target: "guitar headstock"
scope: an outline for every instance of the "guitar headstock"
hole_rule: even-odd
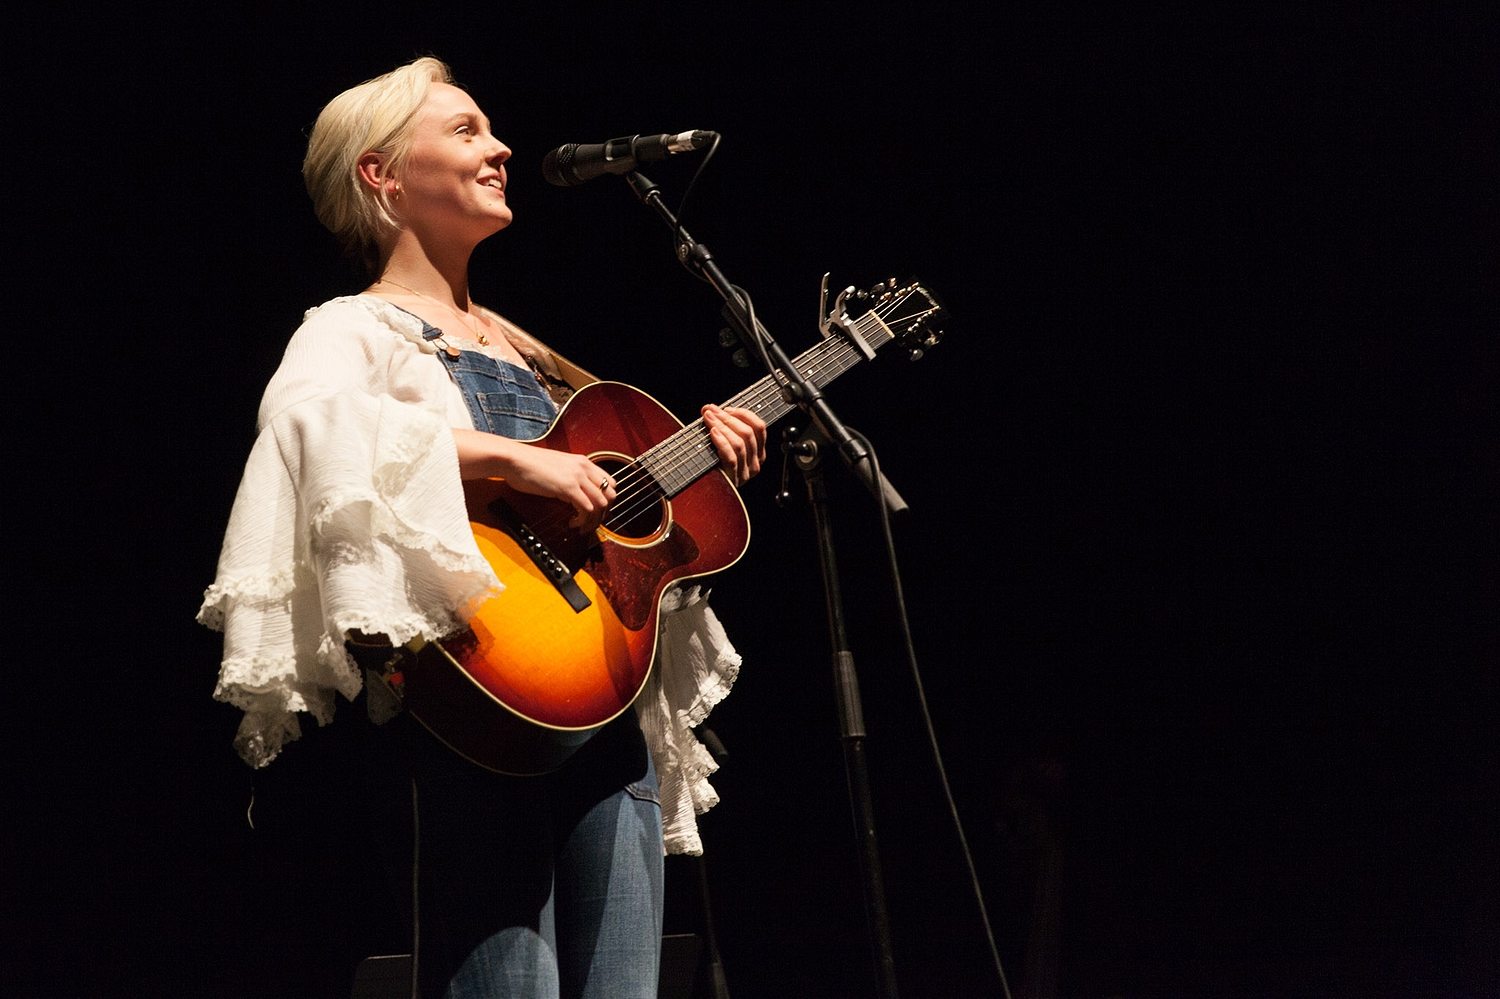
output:
[[[906,349],[911,360],[919,359],[942,339],[944,331],[939,324],[948,316],[934,293],[914,279],[902,287],[892,278],[865,291],[855,293],[855,301],[869,301],[868,311],[875,313],[891,331],[894,340]]]

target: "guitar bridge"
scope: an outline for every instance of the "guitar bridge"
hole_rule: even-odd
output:
[[[516,542],[542,574],[558,591],[576,614],[591,606],[592,602],[584,593],[573,578],[573,573],[527,525],[517,512],[503,500],[497,499],[489,504],[488,508],[502,527]]]

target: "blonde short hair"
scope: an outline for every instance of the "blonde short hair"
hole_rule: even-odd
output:
[[[303,166],[304,181],[320,222],[340,239],[348,251],[360,254],[373,269],[378,265],[380,237],[398,228],[386,188],[372,189],[359,178],[358,161],[369,151],[387,155],[387,175],[399,175],[411,150],[414,121],[432,82],[453,83],[448,65],[429,55],[340,93],[322,109],[312,129]]]

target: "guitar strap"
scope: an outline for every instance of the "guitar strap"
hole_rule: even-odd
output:
[[[561,407],[579,388],[601,380],[554,351],[539,340],[510,321],[488,309],[484,312],[501,325],[508,340],[525,359],[555,404]]]

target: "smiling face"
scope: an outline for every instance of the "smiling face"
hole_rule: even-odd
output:
[[[399,178],[401,193],[395,207],[405,228],[449,238],[471,238],[475,242],[506,227],[513,217],[505,195],[506,173],[504,165],[511,151],[492,134],[489,121],[466,92],[449,84],[433,82],[414,123],[411,148]]]

